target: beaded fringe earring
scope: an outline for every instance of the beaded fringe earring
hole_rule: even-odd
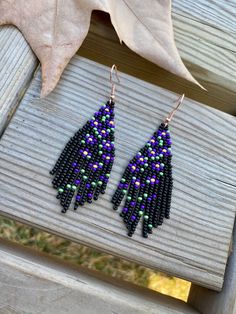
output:
[[[104,194],[106,189],[115,156],[114,137],[114,104],[115,84],[112,78],[114,70],[119,83],[116,65],[113,65],[110,73],[111,91],[110,98],[94,115],[83,127],[74,134],[65,147],[50,174],[55,176],[52,182],[53,186],[58,192],[57,197],[60,201],[62,208],[62,213],[66,213],[75,195],[74,210],[83,205],[85,202],[92,203],[92,200],[97,200],[100,194]]]
[[[126,198],[122,212],[120,214],[124,221],[128,230],[128,236],[132,236],[141,218],[143,219],[142,233],[143,237],[147,238],[148,234],[152,233],[152,228],[163,224],[164,217],[168,219],[170,215],[171,199],[173,184],[171,158],[172,158],[170,133],[168,129],[168,125],[176,111],[184,99],[184,95],[182,95],[177,102],[177,106],[172,111],[146,144],[129,163],[116,190],[112,200],[114,210],[117,210],[126,194]]]

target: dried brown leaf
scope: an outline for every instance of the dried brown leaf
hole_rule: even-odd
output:
[[[93,10],[101,10],[109,13],[113,24],[120,39],[124,43],[138,54],[175,74],[199,85],[186,68],[183,63],[175,45],[171,17],[171,0],[147,0],[143,1],[137,0],[42,0],[38,1],[34,0],[0,0],[0,25],[7,24],[13,24],[21,31],[40,61],[42,66],[42,95],[45,96],[53,90],[57,83],[64,69],[72,57],[80,47],[89,30],[91,14]]]

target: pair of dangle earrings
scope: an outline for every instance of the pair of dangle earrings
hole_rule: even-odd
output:
[[[73,201],[74,210],[88,202],[96,201],[100,194],[104,194],[108,183],[115,157],[115,139],[114,135],[115,127],[114,121],[115,89],[116,85],[112,75],[115,75],[118,83],[119,81],[116,65],[113,65],[110,72],[111,91],[109,99],[93,116],[83,127],[76,132],[66,145],[50,174],[54,176],[52,183],[54,188],[57,189],[57,197],[60,201],[62,208],[62,213],[66,213]],[[177,101],[177,105],[159,127],[149,140],[130,161],[127,166],[112,198],[113,209],[117,210],[125,197],[123,208],[120,214],[128,230],[128,235],[132,236],[135,231],[139,221],[143,220],[142,231],[143,237],[147,238],[148,234],[152,233],[152,229],[162,224],[164,219],[170,217],[171,198],[173,185],[171,160],[172,158],[170,133],[168,126],[174,114],[184,99],[184,94]]]

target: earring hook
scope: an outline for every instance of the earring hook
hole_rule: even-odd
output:
[[[166,118],[164,122],[164,126],[166,127],[171,121],[175,113],[178,109],[179,107],[182,103],[185,97],[185,94],[181,95],[183,96],[180,96],[176,102],[178,104],[175,107],[169,114]]]
[[[117,66],[114,63],[112,67],[111,66],[110,75],[111,89],[110,100],[114,100],[115,96],[115,93],[116,83],[113,78],[115,76],[116,79],[119,84],[120,82],[120,80],[118,74]]]

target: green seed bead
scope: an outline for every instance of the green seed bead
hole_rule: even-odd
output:
[[[127,190],[125,189],[122,190],[123,194],[126,194]]]
[[[58,191],[60,193],[61,193],[65,190],[63,188],[59,188]]]
[[[65,186],[69,189],[72,187],[70,186],[72,185],[68,184]]]
[[[87,137],[89,137],[91,135],[87,133],[86,136]]]
[[[149,184],[150,182],[150,180],[146,180],[146,183]]]
[[[107,113],[106,118],[110,118],[110,115],[108,114]]]
[[[151,160],[155,160],[155,156],[154,158],[152,155]]]
[[[143,211],[140,211],[138,212],[140,217],[141,216],[143,215]]]
[[[102,140],[103,143],[106,143],[106,140]]]
[[[127,196],[127,200],[129,201],[133,198],[131,196]]]
[[[121,180],[122,183],[126,182],[126,180],[127,179],[123,178]]]
[[[141,168],[140,171],[143,172],[144,172],[144,168]]]
[[[72,190],[76,190],[77,187],[74,185],[72,185]]]
[[[87,176],[83,176],[83,180],[87,181],[86,180],[89,178]]]
[[[80,171],[82,174],[86,172],[85,171],[84,169],[80,169],[82,170]]]
[[[98,154],[101,155],[103,154],[103,151],[99,151]]]
[[[150,147],[152,145],[150,143],[146,143],[146,146]]]
[[[148,167],[148,163],[145,163],[144,166],[145,168]]]
[[[107,129],[107,133],[110,133],[111,131],[111,129]]]
[[[149,196],[147,195],[149,194],[145,193],[143,194],[144,198],[147,198]]]
[[[108,179],[110,176],[110,174],[108,173],[105,175]]]
[[[95,131],[95,135],[98,135],[100,133],[97,131]]]
[[[163,143],[160,142],[159,145],[161,148],[163,145]]]
[[[111,144],[114,144],[114,141],[112,141]]]
[[[159,176],[163,176],[163,172],[158,173],[161,175]]]
[[[148,215],[144,215],[144,220],[148,220],[149,216]]]
[[[91,156],[89,155],[88,154],[86,158],[88,159],[91,159]]]
[[[102,181],[98,181],[97,185],[98,184],[100,186],[104,183]]]
[[[148,224],[148,228],[152,229],[153,225],[152,227],[152,224]]]
[[[85,144],[85,141],[83,140],[81,140],[81,144]]]
[[[151,151],[152,151],[152,147],[149,147],[148,150]]]
[[[161,158],[158,156],[156,156],[155,159],[158,160]]]
[[[97,131],[97,128],[95,127],[92,129],[95,131]]]
[[[95,182],[91,182],[91,186],[94,187],[96,186],[96,183]]]
[[[112,133],[113,132],[116,130],[113,128],[110,129]]]
[[[147,162],[148,158],[149,157],[144,157],[144,161],[145,159]]]
[[[138,152],[137,155],[141,156],[142,155],[141,152]]]
[[[103,166],[103,162],[102,164],[100,161],[99,166]]]
[[[132,180],[136,180],[136,177],[134,176],[133,175]]]
[[[98,135],[98,138],[101,139],[103,137],[100,135]]]
[[[95,120],[95,117],[92,117],[92,120]]]
[[[171,148],[168,148],[168,151],[171,151]]]
[[[142,197],[138,197],[137,201],[138,200],[140,203],[142,201]]]
[[[162,158],[163,158],[163,154],[160,154],[159,157]]]
[[[164,163],[159,164],[163,167],[165,166]]]
[[[104,146],[101,144],[99,144],[98,147],[101,148]]]
[[[158,139],[161,140],[163,138],[160,136],[158,136]]]

